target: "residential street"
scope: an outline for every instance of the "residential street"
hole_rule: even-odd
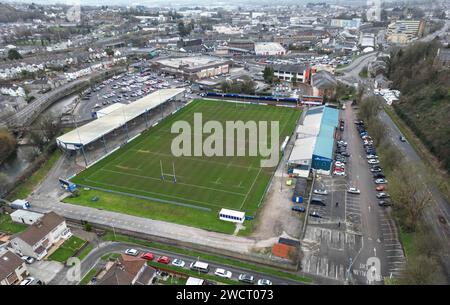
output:
[[[168,256],[172,260],[175,258],[182,259],[186,264],[185,268],[189,268],[190,263],[198,259],[196,258],[183,255],[168,251],[162,251],[158,249],[140,246],[126,243],[112,242],[102,242],[82,261],[80,270],[82,278],[88,271],[101,262],[101,257],[109,253],[123,253],[125,249],[130,248],[138,249],[141,253],[148,252],[152,252],[156,258],[160,256]],[[215,268],[224,268],[232,272],[233,274],[232,278],[236,280],[240,273],[247,273],[253,275],[256,280],[262,278],[269,279],[275,284],[282,284],[299,285],[303,283],[287,279],[283,279],[250,270],[228,266],[222,264],[212,263],[207,260],[200,258],[201,262],[207,262],[210,266],[210,274],[214,272]],[[66,276],[69,269],[66,267],[60,271],[50,283],[56,285],[75,285],[79,282],[68,280]]]

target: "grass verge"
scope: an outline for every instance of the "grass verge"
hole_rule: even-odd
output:
[[[87,273],[79,283],[79,285],[87,285],[97,273],[97,270],[94,268]]]
[[[81,261],[92,251],[93,247],[91,244],[88,244],[80,253],[78,256],[78,257],[80,260]]]
[[[179,248],[172,246],[148,241],[126,236],[116,234],[115,237],[113,233],[108,232],[102,239],[106,241],[115,241],[133,243],[148,247],[156,248],[193,257],[198,257],[202,259],[217,263],[246,269],[272,275],[278,277],[297,281],[305,283],[312,283],[312,279],[288,272],[269,267],[253,265],[253,264],[233,259],[218,256],[201,252]]]
[[[4,214],[0,214],[0,231],[9,234],[13,234],[18,233],[24,231],[27,227],[27,225],[13,222],[11,219],[10,215]]]

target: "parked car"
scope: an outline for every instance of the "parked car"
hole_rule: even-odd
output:
[[[328,194],[327,190],[321,189],[316,189],[312,192],[315,194],[324,195],[328,195]]]
[[[223,278],[228,278],[229,280],[232,276],[232,273],[229,271],[222,268],[217,268],[214,273],[215,275]]]
[[[376,196],[378,199],[389,198],[390,196],[389,194],[384,192],[379,192],[381,193],[377,193]]]
[[[350,157],[350,154],[347,152],[343,152],[342,155],[346,157]]]
[[[308,214],[312,217],[318,218],[322,218],[322,217],[317,211],[313,211]]]
[[[367,155],[366,158],[369,159],[378,159],[378,157],[379,156],[375,155],[369,154],[371,155]]]
[[[368,162],[370,164],[379,164],[379,161],[375,159],[369,159]]]
[[[170,263],[170,259],[166,256],[162,256],[158,258],[157,261],[159,263],[164,264],[168,264]]]
[[[385,185],[380,185],[376,187],[376,191],[380,192],[385,190],[386,189]]]
[[[379,167],[374,167],[369,170],[373,173],[381,172],[383,170]]]
[[[254,282],[254,277],[252,275],[246,274],[240,274],[238,278],[239,281],[251,284],[255,283]]]
[[[149,252],[147,252],[140,257],[147,260],[151,260],[150,261],[154,259],[154,257],[153,253]]]
[[[378,203],[378,205],[383,207],[392,206],[392,203],[388,200],[380,200]]]
[[[306,211],[305,207],[297,205],[295,205],[290,208],[294,211],[304,213]]]
[[[272,282],[270,280],[266,279],[260,279],[257,281],[257,285],[272,285]]]
[[[340,140],[342,141],[337,141],[338,144],[343,146],[347,146],[347,142]]]
[[[124,253],[127,255],[134,256],[138,256],[139,252],[138,250],[130,248],[131,249],[126,249]]]
[[[310,204],[315,205],[320,205],[324,206],[326,205],[325,201],[321,198],[317,197],[312,197],[310,203]]]
[[[401,142],[406,142],[406,138],[404,136],[400,136],[399,138]]]
[[[174,266],[182,268],[185,266],[185,262],[183,260],[179,259],[174,259],[171,264]]]
[[[22,256],[21,259],[28,264],[32,264],[35,260],[33,257],[27,256]]]
[[[361,193],[360,190],[355,187],[350,187],[347,191],[348,193],[355,194],[359,194]]]
[[[335,166],[340,167],[345,167],[345,164],[341,162],[337,161],[336,163],[335,161]]]
[[[382,178],[379,178],[375,180],[375,183],[378,184],[386,184],[388,181],[386,179]]]
[[[373,178],[385,178],[385,175],[381,172],[376,172],[378,173],[373,173]]]
[[[31,285],[35,280],[35,278],[33,277],[29,277],[25,278],[22,282],[21,280],[20,285]]]
[[[345,171],[334,171],[333,174],[337,176],[345,176],[345,174],[346,176]]]

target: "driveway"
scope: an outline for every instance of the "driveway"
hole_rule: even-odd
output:
[[[27,268],[31,276],[36,278],[39,279],[46,284],[50,283],[55,277],[63,268],[63,264],[58,262],[52,261],[37,261],[30,265],[27,265]]]

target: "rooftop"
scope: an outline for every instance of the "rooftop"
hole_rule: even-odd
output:
[[[24,231],[20,233],[17,237],[21,239],[30,245],[34,245],[42,239],[47,235],[55,228],[62,223],[65,219],[61,216],[52,211],[46,214],[37,222],[31,225]]]
[[[74,146],[86,145],[122,126],[127,122],[150,110],[155,108],[161,104],[183,92],[186,89],[180,88],[174,88],[172,89],[164,89],[156,91],[132,103],[125,105],[114,111],[85,125],[71,131],[57,138],[58,144],[65,145],[67,149],[76,149]]]

